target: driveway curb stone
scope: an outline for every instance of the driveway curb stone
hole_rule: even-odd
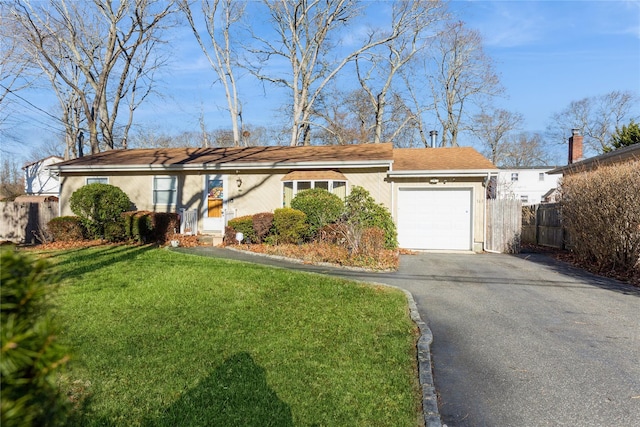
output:
[[[436,391],[434,383],[430,351],[430,347],[433,340],[433,336],[430,329],[420,316],[418,309],[412,294],[408,290],[403,290],[407,297],[411,319],[418,326],[420,333],[420,337],[417,343],[417,351],[419,382],[422,390],[422,403],[425,427],[446,427],[442,423],[438,408]]]

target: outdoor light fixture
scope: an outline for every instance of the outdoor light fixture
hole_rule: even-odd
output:
[[[237,187],[239,188],[241,187],[243,182],[241,178],[238,177],[236,180]]]
[[[436,178],[433,178],[432,180],[431,178],[429,182],[432,184],[436,184],[440,181]]]

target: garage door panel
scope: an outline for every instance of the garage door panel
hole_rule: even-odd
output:
[[[471,249],[471,189],[453,189],[441,190],[413,188],[401,189],[398,193],[398,239],[401,247],[411,249],[432,249],[467,250]]]

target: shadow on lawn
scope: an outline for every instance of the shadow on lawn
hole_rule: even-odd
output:
[[[147,251],[155,249],[153,246],[148,245],[142,246],[118,245],[116,246],[105,246],[98,249],[77,249],[63,252],[62,256],[67,258],[63,261],[57,263],[57,267],[63,271],[63,277],[65,279],[78,277],[87,272],[97,270],[103,267],[109,266],[116,262],[129,260]]]
[[[290,407],[278,398],[277,394],[268,386],[264,369],[257,365],[249,353],[243,352],[230,357],[209,376],[200,381],[196,387],[183,394],[180,399],[166,409],[165,414],[159,419],[146,420],[145,426],[253,426],[259,427],[268,426],[280,426],[285,427],[294,425]]]

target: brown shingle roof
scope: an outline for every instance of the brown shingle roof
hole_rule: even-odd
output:
[[[112,150],[60,163],[54,166],[63,168],[102,167],[129,165],[149,166],[153,165],[169,167],[227,164],[237,165],[261,163],[272,164],[328,162],[357,162],[392,161],[392,144],[361,144],[361,145],[285,147],[278,146],[231,148],[181,148]]]
[[[333,164],[362,164],[394,162],[392,167],[393,171],[449,170],[478,170],[497,169],[493,164],[474,149],[469,147],[443,148],[411,148],[393,149],[390,143],[337,146],[276,147],[210,148],[181,148],[112,150],[56,164],[50,168],[65,171],[86,171],[94,169],[113,170],[124,168],[144,169],[149,168],[189,168],[193,169],[206,168],[255,166],[260,167],[280,165],[282,167],[295,164],[299,167],[306,165],[320,165],[324,168]]]
[[[476,170],[497,169],[496,166],[474,149],[470,147],[453,147],[451,148],[406,148],[393,150],[393,156],[394,160],[393,169],[395,171],[444,170]]]
[[[306,180],[310,181],[317,180],[342,180],[347,181],[346,177],[341,173],[337,171],[331,170],[319,170],[317,171],[293,171],[285,175],[281,180],[283,181],[287,181]]]

